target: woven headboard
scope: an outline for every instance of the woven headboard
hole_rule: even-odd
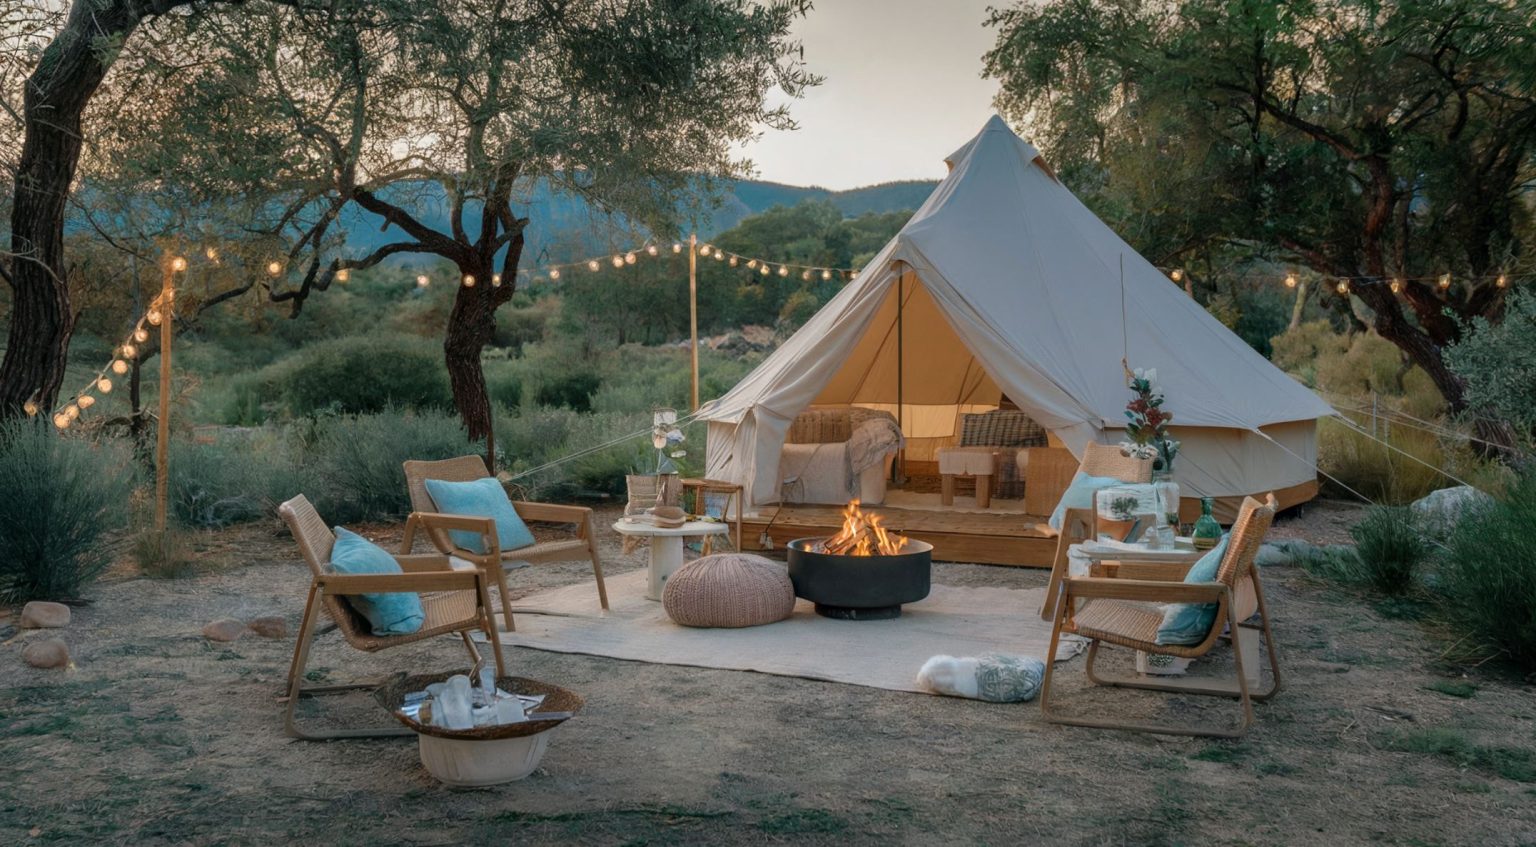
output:
[[[888,412],[857,407],[828,407],[808,409],[798,414],[790,426],[785,443],[808,444],[842,443],[850,440],[853,429],[872,418],[884,418],[896,423],[895,417]]]
[[[989,412],[965,414],[962,419],[960,446],[986,446],[1019,448],[1047,446],[1047,431],[1020,410],[994,410]]]

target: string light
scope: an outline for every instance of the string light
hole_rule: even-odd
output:
[[[831,270],[827,269],[823,269],[821,276],[823,281],[827,281],[831,279],[832,275]]]
[[[212,246],[208,246],[204,251],[206,259],[216,264],[220,261],[220,255],[218,249]]]
[[[781,277],[787,277],[790,271],[789,267],[786,265],[781,265],[778,272]]]
[[[104,376],[98,379],[95,385],[97,390],[103,394],[110,393],[114,387],[111,379]]]
[[[179,256],[173,258],[170,264],[171,269],[175,272],[181,272],[186,270],[187,266],[186,258]]]
[[[637,258],[634,252],[628,252],[624,257],[624,264],[633,265],[637,262]]]
[[[422,288],[427,287],[430,283],[430,279],[427,275],[423,274],[416,277],[416,286]]]
[[[64,414],[71,420],[79,419],[80,414],[80,407],[77,405],[72,403],[64,409]]]
[[[808,269],[801,274],[801,276],[803,281],[810,281],[811,277],[811,273]]]
[[[120,352],[122,357],[126,359],[131,359],[135,357],[137,353],[137,349],[131,344],[126,344],[121,347]]]
[[[757,267],[758,263],[756,259],[752,259],[748,261],[747,266],[749,268],[755,269]]]
[[[464,287],[469,288],[473,288],[476,282],[475,277],[471,274],[464,274],[462,282]]]
[[[1175,282],[1180,282],[1184,277],[1184,270],[1175,268],[1170,274],[1170,278]]]
[[[1402,280],[1395,278],[1390,281],[1389,287],[1392,293],[1396,294],[1400,292],[1402,288]]]
[[[737,256],[733,255],[729,258],[729,265],[732,267],[736,267],[739,260]]]
[[[334,278],[339,282],[344,283],[350,280],[350,273],[349,269],[343,268],[337,271]]]
[[[70,426],[71,420],[68,416],[62,413],[54,415],[53,422],[56,427],[61,430],[66,429]]]
[[[29,399],[24,404],[23,408],[25,413],[30,417],[34,416],[38,413],[39,408],[36,402]]]
[[[1288,273],[1285,279],[1284,283],[1287,288],[1293,289],[1297,287],[1298,283],[1297,276],[1293,273]]]
[[[593,272],[597,272],[600,268],[600,264],[597,260],[593,259],[587,263],[588,269]]]
[[[492,276],[492,283],[493,287],[500,287],[502,283],[502,275],[499,273],[494,273]]]
[[[625,262],[624,257],[619,255],[614,255],[611,260],[612,264],[615,268],[620,268],[624,266]]]
[[[1349,284],[1347,280],[1340,279],[1337,285],[1336,289],[1340,295],[1349,294]]]
[[[110,366],[111,370],[116,374],[121,376],[127,373],[129,369],[128,363],[120,359],[117,359],[112,362]]]
[[[1502,289],[1507,287],[1507,276],[1501,273],[1496,279],[1495,283],[1496,287]]]
[[[770,274],[770,268],[765,262],[760,269],[760,273],[765,276]]]
[[[95,404],[95,398],[87,394],[79,397],[76,402],[80,409],[86,409]]]
[[[142,344],[147,342],[150,338],[148,331],[142,328],[136,328],[133,333],[132,336],[135,341]]]
[[[145,318],[148,323],[153,326],[159,326],[162,321],[162,316],[158,309],[151,309],[146,314]],[[135,339],[141,342],[147,339],[141,339],[137,337],[142,330],[134,332]]]
[[[561,271],[557,268],[550,270],[549,275],[550,279],[555,280],[560,279]]]
[[[658,255],[658,249],[656,245],[652,244],[646,247],[647,254],[654,257],[654,256]]]
[[[682,244],[675,242],[672,246],[672,253],[677,254],[681,252]]]
[[[266,267],[267,273],[271,276],[275,277],[281,275],[284,266],[279,261],[273,260],[268,263]]]
[[[1451,274],[1447,273],[1440,276],[1438,286],[1443,291],[1450,289],[1452,279]]]
[[[721,261],[725,259],[725,255],[722,251],[716,250],[713,254],[713,258],[717,261]]]

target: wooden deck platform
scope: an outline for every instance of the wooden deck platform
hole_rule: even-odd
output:
[[[901,533],[934,544],[934,559],[945,561],[1039,567],[1049,567],[1056,548],[1056,537],[1033,528],[1036,523],[1043,525],[1046,518],[1015,513],[978,513],[894,508],[879,506],[869,509],[884,517],[887,526]],[[762,550],[760,539],[765,529],[771,538],[774,551],[781,551],[791,540],[831,534],[842,524],[842,506],[788,505],[743,520],[743,545],[748,550]]]

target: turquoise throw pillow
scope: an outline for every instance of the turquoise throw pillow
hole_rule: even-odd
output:
[[[419,594],[407,592],[348,595],[343,598],[368,620],[374,635],[385,636],[410,634],[420,630],[424,621],[424,613]],[[338,526],[334,528],[336,540],[331,553],[331,567],[336,573],[352,575],[401,574],[402,570],[395,558],[383,549],[357,534]]]
[[[457,515],[493,518],[496,526],[500,549],[504,552],[532,545],[535,539],[512,505],[504,489],[496,479],[489,477],[469,482],[452,482],[429,479],[425,481],[426,488],[440,512]],[[481,534],[469,531],[450,531],[449,536],[456,547],[475,553],[485,553],[486,549]]]
[[[1219,605],[1215,603],[1175,603],[1164,606],[1163,620],[1157,632],[1156,643],[1170,645],[1192,645],[1201,643],[1211,631]],[[1205,583],[1214,582],[1228,545],[1229,535],[1224,534],[1217,544],[1192,565],[1184,578],[1184,583]]]
[[[1099,490],[1124,483],[1117,478],[1089,476],[1079,469],[1069,484],[1060,501],[1051,514],[1048,521],[1049,527],[1061,533],[1065,517],[1065,512],[1068,508],[1089,509],[1093,508],[1093,495]]]

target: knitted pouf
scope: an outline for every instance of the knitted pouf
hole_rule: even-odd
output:
[[[784,566],[759,556],[740,553],[727,553],[703,557],[679,569],[666,582],[662,599],[665,611],[675,623],[692,627],[736,628],[762,625],[790,617],[796,602],[792,584]]]

